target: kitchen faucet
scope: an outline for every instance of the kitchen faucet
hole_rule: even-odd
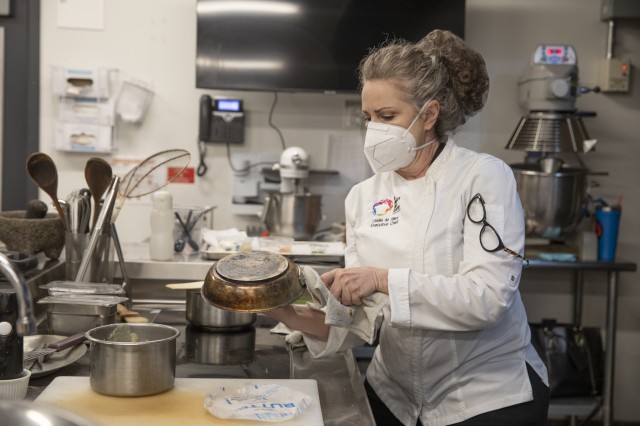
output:
[[[18,304],[18,313],[19,317],[16,322],[16,332],[21,336],[35,334],[37,327],[36,321],[33,312],[33,304],[29,289],[23,275],[13,263],[2,253],[0,253],[0,271],[14,288]]]

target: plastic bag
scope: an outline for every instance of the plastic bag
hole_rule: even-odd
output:
[[[204,408],[215,416],[224,419],[239,419],[272,422],[280,422],[289,420],[302,412],[311,403],[311,397],[301,392],[293,390],[279,384],[270,384],[264,385],[249,384],[238,387],[230,386],[222,386],[206,394]]]

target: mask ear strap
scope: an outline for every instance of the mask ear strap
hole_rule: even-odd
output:
[[[429,99],[420,109],[418,112],[415,117],[407,128],[407,129],[403,132],[402,137],[403,142],[405,138],[410,131],[410,130],[422,113],[425,108],[433,99]]]

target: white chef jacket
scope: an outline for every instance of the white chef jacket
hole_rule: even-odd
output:
[[[395,172],[379,173],[353,187],[346,199],[346,267],[369,266],[389,269],[389,300],[379,332],[379,343],[367,372],[368,381],[395,416],[407,425],[415,425],[418,416],[423,425],[445,425],[459,422],[479,414],[534,399],[525,364],[530,364],[547,385],[547,370],[530,342],[530,334],[525,311],[518,289],[523,261],[503,251],[488,253],[480,246],[479,235],[482,225],[472,223],[466,216],[467,204],[476,193],[480,193],[486,203],[486,220],[497,230],[505,245],[516,252],[524,253],[524,216],[511,168],[498,158],[457,147],[451,137],[423,178],[407,181]],[[320,342],[308,336],[304,338],[313,354],[319,356],[363,343],[351,335],[345,339],[343,330],[332,327],[328,342]]]

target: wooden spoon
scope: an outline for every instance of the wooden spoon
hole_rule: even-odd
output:
[[[196,282],[178,283],[174,283],[166,284],[165,286],[170,289],[181,290],[195,289],[199,289],[202,288],[204,282],[202,281],[194,281]]]
[[[56,167],[54,162],[48,155],[41,152],[35,152],[30,155],[26,162],[26,166],[29,176],[36,185],[51,197],[54,205],[64,225],[65,231],[70,231],[65,214],[58,200],[57,192],[58,182],[58,176]]]
[[[113,173],[110,164],[102,158],[92,157],[87,160],[85,168],[85,177],[94,201],[94,206],[92,228],[95,227],[99,214],[99,204],[101,199],[111,182]]]

